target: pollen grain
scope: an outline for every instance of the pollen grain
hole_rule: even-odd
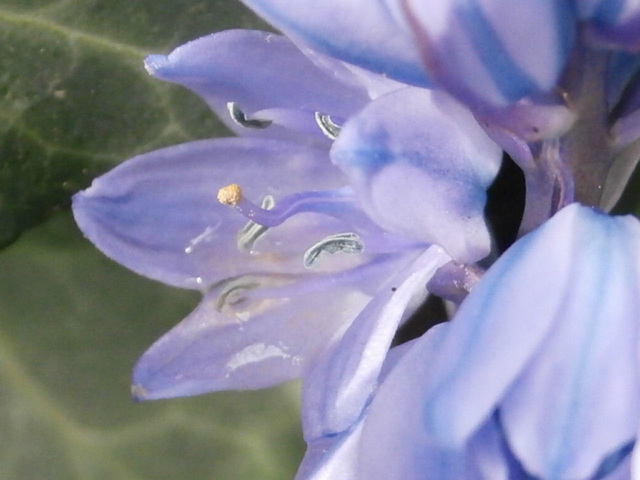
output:
[[[237,184],[231,184],[227,186],[222,188],[218,191],[217,198],[220,203],[231,206],[235,206],[243,200],[243,195],[241,187]]]

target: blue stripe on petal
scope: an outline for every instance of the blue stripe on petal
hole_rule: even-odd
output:
[[[432,86],[421,65],[417,63],[403,62],[398,58],[380,56],[375,52],[368,51],[367,49],[347,48],[339,43],[331,41],[331,39],[320,35],[315,35],[298,27],[294,24],[285,25],[292,32],[301,36],[314,47],[333,57],[338,58],[376,73],[387,75],[392,78],[411,85],[427,88]]]
[[[604,459],[593,478],[593,480],[603,480],[624,462],[631,453],[636,442],[633,441],[626,444],[619,449],[609,455]]]
[[[637,74],[640,69],[640,55],[633,53],[621,51],[617,52],[613,52],[610,58],[607,70],[606,87],[607,102],[610,110],[612,110],[620,100],[625,89],[628,85],[633,76]]]
[[[596,8],[591,18],[598,23],[606,25],[614,25],[618,20],[623,11],[624,5],[626,0],[601,0],[599,4]]]
[[[350,26],[339,34],[335,34],[336,26],[344,22],[340,17],[340,9],[329,2],[318,5],[317,14],[332,18],[332,22],[328,20],[327,28],[316,28],[304,15],[306,5],[302,5],[302,13],[296,11],[296,6],[284,6],[282,2],[259,0],[242,0],[248,5],[285,33],[319,51],[339,59],[406,83],[422,87],[429,87],[431,84],[423,68],[417,48],[414,48],[412,37],[400,27],[396,27],[390,14],[386,15],[389,9],[384,1],[378,1],[371,11],[380,8],[384,12],[374,19],[389,19],[384,25],[376,23],[367,24],[368,16],[363,16],[363,24],[356,26],[363,30],[364,34],[351,34],[349,28],[355,29],[356,25]],[[395,50],[387,47],[390,40],[402,46]],[[379,28],[385,30],[381,33],[388,37],[375,41],[380,34]]]
[[[536,91],[538,87],[533,79],[524,72],[504,48],[493,27],[480,8],[474,0],[466,0],[463,6],[458,8],[459,15],[473,43],[476,52],[486,66],[500,91],[509,102],[515,101]]]
[[[566,62],[573,47],[576,34],[576,21],[577,15],[574,6],[568,2],[564,1],[554,1],[552,0],[555,12],[554,16],[556,25],[556,31],[561,33],[558,38],[561,64],[563,67]]]

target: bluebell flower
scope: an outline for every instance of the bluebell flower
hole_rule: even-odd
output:
[[[366,325],[383,314],[391,328],[382,341],[390,344],[396,327],[415,302],[414,295],[425,297],[424,285],[439,266],[452,260],[471,263],[488,255],[492,243],[483,216],[487,188],[496,176],[502,154],[466,108],[444,93],[432,92],[392,82],[367,72],[349,70],[342,63],[325,57],[318,67],[282,36],[254,31],[227,31],[191,42],[167,56],[150,56],[145,65],[154,76],[189,87],[202,96],[241,138],[205,140],[163,149],[133,158],[102,177],[74,198],[74,216],[87,237],[108,255],[136,272],[171,285],[203,291],[201,306],[144,354],[134,370],[134,394],[139,400],[190,395],[222,389],[261,388],[304,375],[355,320]],[[414,279],[409,292],[394,294],[395,286],[417,272],[420,282]],[[418,222],[424,203],[431,204],[430,215]],[[386,349],[381,347],[377,362],[382,363]],[[412,179],[396,183],[409,173]]]
[[[108,255],[136,272],[171,285],[203,291],[200,307],[145,352],[134,371],[134,394],[139,400],[190,395],[216,390],[258,388],[303,377],[303,432],[309,447],[297,480],[353,479],[626,480],[640,470],[636,443],[640,388],[637,364],[638,260],[640,226],[635,218],[609,216],[640,156],[640,5],[630,0],[442,0],[321,1],[243,0],[246,4],[289,36],[239,30],[220,33],[186,44],[167,56],[150,56],[145,65],[153,76],[191,88],[203,98],[238,137],[194,142],[140,155],[117,167],[74,198],[74,214],[85,235]],[[484,216],[488,188],[495,179],[505,153],[522,172],[527,193],[516,243],[501,253]],[[429,294],[447,299],[451,321],[391,350],[396,333]]]
[[[293,38],[298,43],[406,83],[447,91],[470,109],[486,131],[511,157],[525,174],[527,199],[522,226],[523,233],[534,229],[560,208],[576,200],[610,209],[619,197],[638,159],[634,142],[640,136],[639,95],[635,86],[638,58],[640,7],[633,1],[546,0],[537,2],[514,2],[507,0],[446,0],[437,2],[405,0],[386,0],[364,5],[356,1],[296,2],[295,7],[282,0],[243,0],[246,4]],[[359,21],[352,21],[354,15],[360,15]]]
[[[540,2],[454,0],[438,2],[419,1],[345,2],[297,2],[246,0],[246,4],[283,30],[301,45],[406,83],[451,94],[468,107],[485,130],[521,168],[526,182],[526,203],[519,234],[522,238],[505,258],[527,257],[527,263],[499,260],[476,286],[447,329],[449,341],[458,346],[437,355],[436,364],[467,356],[458,327],[468,315],[487,336],[484,340],[469,337],[468,344],[489,356],[499,349],[500,327],[492,327],[492,318],[466,306],[500,297],[501,309],[523,309],[521,302],[536,302],[537,316],[521,316],[542,329],[560,315],[551,290],[531,300],[532,288],[559,286],[547,277],[562,283],[565,301],[588,302],[619,316],[618,334],[636,332],[630,318],[637,310],[633,271],[618,266],[605,270],[611,284],[626,285],[606,298],[600,280],[577,271],[584,267],[586,274],[601,266],[596,251],[587,249],[590,228],[594,237],[611,235],[621,244],[616,265],[636,265],[635,220],[608,217],[568,205],[577,202],[609,210],[618,199],[640,156],[637,143],[640,136],[639,69],[640,9],[635,2],[549,0]],[[356,322],[318,367],[305,388],[305,430],[311,448],[300,475],[326,478],[323,453],[330,458],[342,458],[337,465],[350,465],[342,456],[375,423],[372,417],[379,414],[379,429],[367,446],[356,450],[369,466],[350,474],[358,478],[422,478],[428,465],[457,464],[456,468],[441,471],[432,478],[481,478],[463,469],[475,435],[500,437],[503,478],[629,478],[629,452],[636,436],[635,378],[620,379],[610,390],[627,392],[628,407],[601,411],[590,406],[598,400],[593,392],[579,392],[586,397],[583,418],[568,409],[555,411],[537,391],[518,390],[521,403],[517,411],[502,404],[502,392],[488,381],[517,369],[510,381],[526,383],[529,378],[511,357],[514,351],[524,355],[533,336],[503,338],[505,357],[480,373],[471,360],[447,377],[459,387],[460,406],[448,404],[444,394],[434,390],[416,394],[416,378],[428,377],[425,358],[406,369],[404,397],[415,397],[416,416],[406,421],[396,418],[406,414],[401,401],[383,403],[394,373],[376,388],[381,369],[369,369],[373,340],[381,331],[362,340],[358,333],[367,331]],[[579,361],[580,335],[557,335],[557,345],[540,345],[539,365],[569,362],[565,374],[574,374],[578,383],[598,374],[594,365],[571,368]],[[360,167],[351,173],[348,167],[357,163],[357,156],[342,154],[338,140],[333,150],[334,160],[343,167],[357,193],[360,183],[367,186],[359,196],[366,214],[389,229],[392,220],[379,215],[366,199],[373,184]],[[599,317],[579,310],[566,312],[565,328],[574,328],[585,338],[595,334],[596,327],[615,334]],[[472,425],[464,420],[482,404],[464,388],[483,378],[486,392],[496,397]],[[556,402],[581,396],[567,387],[530,380],[537,388],[556,387],[542,396]],[[608,368],[631,372],[635,365],[627,347],[617,362],[601,359]],[[540,271],[550,253],[556,252],[555,263],[560,279]],[[531,238],[545,238],[544,246],[525,256]],[[402,438],[410,423],[424,443]],[[507,287],[512,272],[523,271],[519,287]],[[457,422],[466,426],[467,432],[455,442],[448,437],[455,434]],[[411,236],[407,229],[419,228],[415,218],[396,231]],[[419,467],[401,454],[403,450],[425,460]],[[619,415],[612,425],[590,421],[592,414],[603,420]],[[363,157],[377,159],[376,150],[361,149]],[[401,186],[409,171],[388,182]],[[401,424],[394,438],[382,433]],[[415,138],[417,127],[407,129],[406,139]],[[383,448],[373,448],[385,435],[389,440]],[[390,114],[369,129],[393,120]],[[575,229],[558,227],[566,220]],[[425,415],[435,423],[425,428]],[[498,282],[504,294],[493,293]],[[536,417],[535,411],[557,417]],[[375,138],[364,143],[376,146]],[[365,170],[376,168],[377,160]]]
[[[640,374],[638,370],[640,291],[640,222],[632,217],[614,217],[573,203],[534,232],[522,238],[494,264],[463,303],[451,322],[430,329],[423,337],[392,350],[385,362],[376,393],[348,429],[334,436],[319,437],[310,444],[299,478],[320,479],[343,478],[390,479],[574,479],[631,478],[629,453],[635,442],[640,418]]]

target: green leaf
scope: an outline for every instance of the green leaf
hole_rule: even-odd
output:
[[[115,480],[201,480],[280,480],[292,478],[302,453],[297,387],[290,386],[264,392],[216,393],[195,398],[135,404],[129,396],[130,371],[139,354],[197,304],[199,294],[173,289],[134,275],[104,257],[79,234],[69,214],[63,214],[30,232],[0,255],[0,479],[56,480],[95,479]]]
[[[147,75],[142,65],[143,58],[150,53],[166,53],[182,43],[217,30],[247,27],[268,28],[238,3],[228,1],[174,0],[167,2],[152,0],[0,0],[0,247],[8,245],[24,230],[39,223],[56,211],[69,207],[71,194],[89,185],[92,178],[130,156],[162,146],[200,138],[224,135],[225,129],[200,100],[185,90],[155,80]]]

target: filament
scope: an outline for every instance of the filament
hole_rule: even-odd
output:
[[[340,191],[312,191],[292,194],[281,199],[278,204],[271,209],[262,208],[245,198],[241,188],[238,184],[232,184],[219,190],[217,198],[221,204],[232,206],[248,219],[265,227],[276,227],[292,216],[299,213],[308,212],[321,213],[340,218],[356,218],[358,207],[353,197]]]

